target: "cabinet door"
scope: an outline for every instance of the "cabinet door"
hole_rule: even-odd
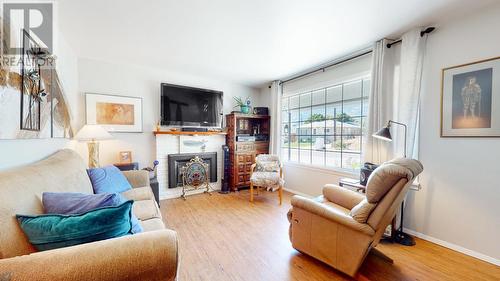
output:
[[[252,163],[254,162],[253,155],[254,154],[247,154],[246,157],[246,162],[248,163]]]
[[[238,168],[238,173],[244,173],[246,169],[246,167],[245,163],[241,163],[239,162],[237,166]]]

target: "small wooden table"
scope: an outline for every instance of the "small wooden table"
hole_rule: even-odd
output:
[[[356,189],[357,192],[360,192],[365,193],[366,189],[366,186],[362,185],[359,180],[348,178],[341,178],[339,181],[339,186],[344,187],[350,187]]]

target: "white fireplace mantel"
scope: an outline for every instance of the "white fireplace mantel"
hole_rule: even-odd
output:
[[[221,190],[221,181],[223,166],[223,161],[222,147],[225,143],[225,135],[221,134],[199,135],[187,135],[165,134],[156,134],[156,158],[159,162],[157,169],[157,174],[159,186],[160,200],[180,197],[182,193],[182,187],[172,188],[168,188],[168,154],[192,153],[213,152],[217,152],[217,182],[211,183],[213,190]],[[204,191],[204,188],[190,193],[191,194]],[[205,148],[203,151],[202,148],[201,143],[204,143]]]

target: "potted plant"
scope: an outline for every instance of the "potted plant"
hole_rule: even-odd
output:
[[[250,112],[250,108],[251,102],[248,96],[244,102],[241,97],[234,97],[234,101],[235,100],[237,105],[234,107],[240,107],[240,111],[245,114],[247,114]]]

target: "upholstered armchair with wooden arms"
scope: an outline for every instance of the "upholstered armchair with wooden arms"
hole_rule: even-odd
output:
[[[422,172],[423,167],[419,161],[411,159],[401,158],[384,163],[372,173],[368,181],[365,195],[333,185],[326,185],[323,190],[323,195],[313,199],[302,197],[296,195],[292,197],[292,208],[288,214],[290,225],[290,239],[294,248],[303,253],[318,259],[351,276],[355,276],[359,268],[370,251],[383,256],[388,260],[393,261],[374,249],[380,240],[387,226],[395,215],[413,181]]]
[[[254,187],[264,187],[270,189],[277,189],[279,197],[279,204],[282,205],[282,191],[284,183],[283,176],[283,171],[281,162],[278,156],[265,154],[261,154],[256,157],[256,162],[251,166],[250,177],[250,201],[253,202],[254,196]]]

